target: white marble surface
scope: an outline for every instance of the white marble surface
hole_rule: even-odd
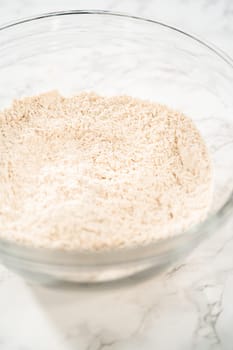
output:
[[[223,227],[213,237],[204,243],[187,258],[159,276],[124,284],[118,284],[92,288],[82,287],[72,290],[59,290],[30,286],[0,265],[0,350],[99,350],[105,349],[118,350],[156,349],[163,350],[216,349],[233,350],[233,305],[232,301],[233,279],[233,223],[232,219]],[[233,0],[186,0],[143,0],[120,1],[88,0],[84,1],[74,0],[41,1],[16,0],[12,1],[0,0],[0,23],[6,22],[41,12],[63,9],[86,8],[112,9],[161,20],[199,35],[218,45],[233,56]]]

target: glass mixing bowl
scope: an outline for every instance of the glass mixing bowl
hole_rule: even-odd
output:
[[[88,253],[57,251],[25,247],[0,239],[0,256],[2,263],[27,277],[46,283],[59,281],[80,282],[95,282],[112,280],[128,276],[152,267],[159,268],[191,249],[201,240],[218,229],[233,208],[233,101],[232,97],[233,85],[233,62],[227,55],[198,39],[173,27],[154,21],[121,14],[102,11],[70,11],[47,14],[13,23],[0,28],[0,110],[10,104],[12,99],[56,89],[65,95],[78,93],[83,90],[91,90],[104,95],[126,94],[166,104],[185,113],[192,118],[201,132],[212,154],[214,174],[214,197],[209,216],[205,222],[178,236],[141,247],[137,247],[108,252]]]

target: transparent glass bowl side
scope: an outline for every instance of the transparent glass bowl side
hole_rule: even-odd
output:
[[[93,91],[106,95],[126,94],[166,104],[185,113],[192,117],[207,143],[213,160],[214,180],[214,197],[210,215],[207,221],[178,237],[158,242],[146,247],[140,247],[113,252],[88,253],[60,252],[23,247],[10,242],[0,240],[0,254],[3,261],[9,266],[34,276],[73,281],[96,281],[112,279],[131,274],[151,266],[157,266],[169,262],[172,258],[193,247],[202,239],[216,230],[218,225],[224,222],[226,214],[232,212],[233,202],[232,196],[233,182],[232,170],[233,166],[233,103],[232,99],[233,83],[233,64],[230,58],[192,37],[166,25],[155,22],[123,15],[96,11],[73,11],[45,15],[1,28],[0,33],[0,45],[1,49],[0,64],[1,83],[0,88],[0,110],[10,104],[12,99],[56,89],[65,95],[74,94],[84,90]]]

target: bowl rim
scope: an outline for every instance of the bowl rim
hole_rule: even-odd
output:
[[[228,217],[233,207],[233,188],[224,204],[215,212],[207,217],[204,221],[187,230],[183,233],[177,236],[160,240],[153,242],[148,246],[133,247],[121,249],[96,251],[60,250],[54,250],[50,248],[30,247],[5,238],[0,237],[0,252],[3,258],[10,258],[17,259],[43,264],[58,264],[62,266],[80,265],[89,267],[93,266],[97,267],[128,263],[162,256],[166,252],[165,245],[177,241],[182,241],[184,237],[189,237],[189,242],[191,245],[195,241],[199,241],[200,237],[198,233],[201,228],[202,234],[200,235],[206,237],[212,227],[216,228],[220,227],[221,223]],[[0,36],[2,31],[30,22],[38,21],[43,19],[62,16],[77,15],[101,15],[117,17],[155,24],[173,31],[185,36],[203,46],[221,59],[233,69],[233,59],[226,53],[214,45],[209,43],[198,36],[188,33],[178,28],[159,21],[138,16],[132,15],[126,13],[95,9],[87,10],[72,10],[48,12],[4,24],[0,28]],[[161,255],[157,254],[156,249],[161,248]],[[41,256],[45,256],[45,260],[41,260]]]
[[[154,19],[133,15],[127,13],[115,11],[108,10],[94,9],[84,9],[80,10],[73,9],[69,10],[64,10],[47,12],[32,16],[22,18],[18,20],[8,22],[0,26],[0,31],[19,25],[29,22],[36,21],[42,19],[70,15],[103,15],[133,19],[144,22],[153,23],[169,29],[173,30],[190,38],[209,49],[233,67],[233,58],[223,50],[218,47],[214,44],[202,38],[198,35],[192,34],[181,29],[177,27]]]

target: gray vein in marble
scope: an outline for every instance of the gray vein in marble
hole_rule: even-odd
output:
[[[102,350],[111,349],[112,346],[123,344],[131,339],[135,339],[143,330],[150,318],[151,314],[153,314],[155,310],[157,305],[152,304],[148,307],[142,310],[142,316],[140,319],[138,324],[134,330],[127,335],[123,337],[119,336],[116,337],[109,333],[108,329],[100,330],[96,333],[89,329],[87,325],[84,327],[87,333],[91,335],[86,346],[85,350]],[[73,330],[72,334],[67,335],[67,339],[72,340],[72,338],[77,339],[78,334]]]
[[[182,268],[187,266],[187,264],[183,263],[182,263],[178,265],[172,268],[172,269],[168,271],[166,275],[167,277],[168,278],[173,277],[175,273],[182,269]]]
[[[198,287],[192,294],[192,295],[186,291],[188,295],[189,300],[192,302],[196,309],[198,317],[198,320],[195,331],[193,335],[193,342],[192,349],[199,349],[200,344],[203,338],[206,340],[205,346],[208,346],[208,349],[213,349],[214,346],[220,345],[221,341],[217,332],[216,328],[216,324],[220,315],[222,312],[222,301],[224,290],[224,283],[221,287],[221,292],[215,301],[208,301],[206,297],[206,291],[210,288],[216,288],[216,284],[208,284],[208,283]]]
[[[233,236],[231,237],[225,241],[222,245],[222,247],[221,245],[217,251],[216,250],[215,257],[223,252],[226,247],[233,242]]]

